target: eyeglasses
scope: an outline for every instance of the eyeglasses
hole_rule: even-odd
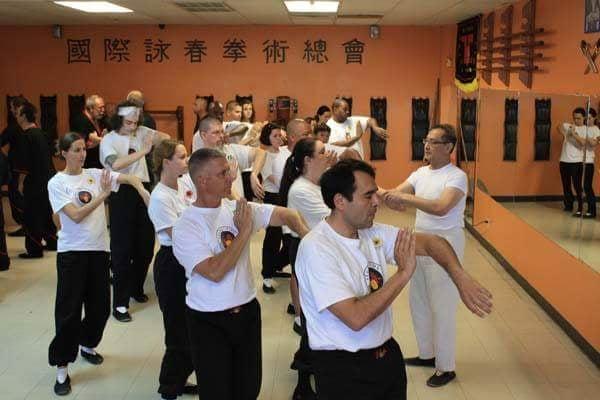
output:
[[[422,142],[424,144],[436,145],[437,144],[446,144],[451,142],[445,141],[438,141],[425,138],[427,139],[423,139]]]

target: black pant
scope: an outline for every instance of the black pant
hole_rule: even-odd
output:
[[[596,199],[593,187],[594,167],[594,163],[586,163],[584,170],[584,180],[583,189],[585,193],[586,199],[588,206],[587,212],[591,214],[592,216],[596,217]]]
[[[10,264],[10,259],[7,252],[6,237],[4,227],[5,225],[2,200],[0,196],[0,270],[5,270],[9,268]]]
[[[11,173],[11,177],[8,186],[8,196],[10,204],[11,210],[11,214],[15,222],[20,225],[24,225],[24,196],[18,191],[19,177],[21,173],[13,170]]]
[[[242,181],[244,193],[240,193],[239,195],[245,197],[247,201],[253,201],[254,197],[255,197],[252,189],[251,182],[251,171],[242,171],[241,175],[242,177]]]
[[[203,400],[253,400],[258,397],[260,390],[262,377],[261,320],[260,304],[255,299],[246,304],[229,310],[217,312],[200,312],[187,308],[187,317],[193,361],[199,390],[199,397]]]
[[[268,226],[265,231],[265,235],[262,250],[262,269],[261,273],[264,278],[272,278],[275,271],[280,270],[284,267],[289,264],[289,257],[286,242],[282,240],[283,238],[282,228],[278,226]],[[276,205],[280,204],[278,193],[265,192],[264,203]]]
[[[100,251],[70,251],[57,253],[57,287],[55,307],[55,315],[56,335],[49,346],[49,365],[54,366],[63,366],[76,360],[79,345],[94,348],[99,344],[110,312],[109,259],[109,253]],[[86,315],[81,319],[82,307]]]
[[[43,250],[42,238],[49,248],[56,248],[57,237],[56,236],[56,228],[52,220],[52,212],[48,196],[48,192],[43,188],[34,188],[26,188],[24,192],[25,211],[24,218],[24,226],[26,235],[25,240],[25,246],[27,253],[34,255],[43,255]]]
[[[574,163],[560,162],[559,165],[564,197],[564,208],[570,211],[573,207],[575,199],[571,190],[571,186],[575,190],[578,206],[577,210],[582,211],[582,174],[583,168],[582,163]]]
[[[171,247],[161,246],[154,262],[154,276],[155,288],[160,308],[162,312],[165,332],[165,351],[162,361],[159,379],[160,385],[158,391],[165,398],[175,399],[181,392],[189,376],[194,370],[192,362],[185,314],[186,306],[185,302],[187,281],[184,268],[180,265],[174,256]]]
[[[110,195],[110,214],[111,256],[112,260],[111,267],[113,274],[113,307],[128,307],[130,297],[140,295],[144,293],[143,285],[153,256],[155,235],[153,226],[148,216],[147,209],[142,199],[134,188],[128,185],[121,185],[119,191]]]
[[[312,351],[315,374],[315,382],[319,400],[401,400],[406,399],[407,379],[404,361],[399,344],[392,338],[376,349],[361,350],[355,353],[344,351]]]

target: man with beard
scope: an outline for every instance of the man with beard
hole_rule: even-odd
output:
[[[75,117],[71,126],[71,131],[78,133],[83,137],[86,144],[86,158],[84,168],[97,168],[102,169],[102,165],[99,158],[99,145],[102,138],[107,132],[108,123],[106,119],[106,115],[105,104],[103,98],[95,94],[88,97],[85,102],[84,111]]]

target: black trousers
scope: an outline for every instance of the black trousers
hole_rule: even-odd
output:
[[[184,268],[179,264],[173,254],[172,247],[162,246],[155,258],[153,271],[156,292],[160,308],[162,312],[165,332],[165,351],[162,361],[159,379],[159,387],[158,392],[168,399],[175,399],[182,391],[189,376],[194,370],[192,362],[186,319],[186,306],[185,302],[187,281]]]
[[[9,268],[10,264],[10,259],[7,252],[6,236],[4,228],[5,225],[2,200],[0,196],[0,270],[5,270]]]
[[[11,173],[11,177],[8,186],[8,196],[10,204],[11,210],[11,214],[15,222],[20,225],[24,225],[24,197],[18,190],[19,176],[22,175],[18,172],[13,170]]]
[[[407,396],[407,378],[403,356],[397,342],[392,338],[376,349],[361,350],[355,353],[344,351],[312,351],[312,355],[315,373],[315,382],[319,400],[405,400]]]
[[[564,207],[569,210],[573,208],[575,198],[577,201],[578,207],[578,211],[582,211],[582,176],[583,168],[582,163],[574,163],[560,162],[559,165],[564,197]],[[574,197],[571,188],[572,186],[575,191],[576,197]]]
[[[251,171],[242,171],[241,175],[242,177],[242,181],[244,193],[240,193],[239,195],[245,197],[247,201],[253,201],[254,197],[255,197],[252,189],[250,176],[251,178]]]
[[[74,361],[77,357],[79,345],[94,348],[99,344],[110,313],[109,258],[109,253],[100,251],[71,251],[57,253],[57,287],[55,307],[55,318],[56,334],[49,347],[49,365],[54,366],[63,366]],[[85,313],[84,319],[81,318],[82,306]]]
[[[153,226],[148,216],[147,209],[142,199],[134,188],[128,185],[121,185],[119,191],[110,195],[110,203],[111,267],[113,274],[113,307],[128,307],[130,297],[140,295],[144,293],[143,287],[153,255],[154,249],[155,234]]]
[[[593,188],[594,167],[594,163],[586,163],[584,169],[584,178],[583,189],[585,194],[588,207],[587,212],[591,214],[592,216],[596,217],[596,197]]]
[[[259,302],[255,299],[248,303],[232,309],[219,312],[200,312],[187,308],[187,317],[193,361],[196,374],[199,392],[199,398],[203,400],[253,400],[257,398],[260,391],[262,376],[261,312]]]
[[[46,241],[47,246],[55,249],[57,241],[56,228],[52,220],[52,212],[48,196],[48,192],[43,188],[25,188],[24,193],[25,212],[24,216],[25,240],[25,246],[27,253],[34,255],[43,255],[43,249],[42,239]]]
[[[262,250],[262,269],[261,273],[264,278],[272,278],[275,271],[280,270],[284,267],[289,264],[289,260],[288,249],[285,241],[281,240],[283,239],[282,227],[268,226],[265,231],[265,235]],[[279,197],[278,193],[265,192],[264,203],[276,205],[280,205]]]

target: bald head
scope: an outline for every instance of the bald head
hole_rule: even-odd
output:
[[[141,107],[139,108],[143,107],[144,103],[144,99],[143,94],[141,91],[137,90],[133,90],[129,92],[127,96],[127,100],[136,104],[136,106]]]
[[[339,123],[343,123],[348,118],[349,114],[349,104],[343,99],[339,98],[334,100],[332,107],[332,117],[335,121]]]
[[[305,137],[310,136],[311,132],[311,127],[307,122],[302,119],[294,119],[289,121],[286,127],[286,131],[288,142],[288,150],[292,151],[296,143],[301,139]]]

